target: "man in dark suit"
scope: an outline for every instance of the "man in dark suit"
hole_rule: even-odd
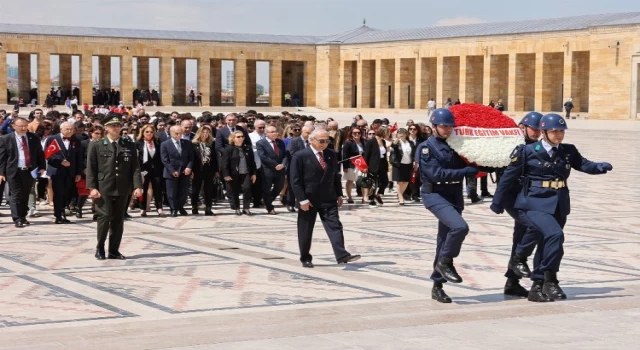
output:
[[[274,199],[280,192],[284,185],[285,177],[285,173],[288,163],[286,156],[285,146],[283,141],[277,138],[277,130],[275,126],[267,126],[266,133],[267,138],[261,140],[256,143],[257,152],[260,159],[262,175],[262,190],[264,203],[269,214],[276,215],[274,207],[272,203]]]
[[[74,191],[74,183],[80,181],[82,173],[84,169],[83,158],[83,151],[81,143],[74,134],[75,130],[74,123],[66,122],[60,125],[60,133],[49,138],[45,145],[45,149],[48,149],[50,145],[57,143],[61,150],[54,154],[47,159],[47,175],[51,178],[54,197],[54,208],[55,224],[61,224],[72,223],[65,217],[65,208],[69,201],[71,195]]]
[[[314,225],[318,214],[329,237],[338,265],[358,260],[361,255],[351,255],[344,247],[343,225],[340,221],[338,210],[342,205],[342,186],[336,152],[327,148],[329,141],[328,131],[319,129],[309,135],[310,146],[306,149],[296,152],[291,162],[291,183],[300,207],[297,221],[300,258],[303,267],[313,268],[312,257],[310,250]]]
[[[87,151],[86,186],[96,206],[97,220],[97,233],[98,241],[95,256],[99,261],[107,258],[123,260],[127,258],[119,252],[119,250],[124,228],[124,217],[129,198],[133,189],[133,196],[137,198],[142,195],[142,183],[137,153],[136,144],[128,137],[119,137],[122,123],[120,114],[110,113],[100,121],[104,126],[106,135],[103,139],[91,142]],[[104,246],[110,230],[108,254],[106,256]]]
[[[288,164],[291,164],[292,156],[299,151],[309,147],[309,136],[313,130],[313,127],[306,126],[302,128],[300,136],[293,138],[289,143],[286,154]],[[286,198],[285,203],[288,211],[295,212],[295,209],[298,205],[295,199],[295,195],[292,189],[291,182],[291,174],[287,173],[288,188],[286,194]]]
[[[215,147],[218,154],[221,155],[225,147],[228,146],[228,139],[231,132],[238,130],[242,131],[244,135],[244,142],[247,147],[252,147],[251,140],[246,130],[240,126],[236,126],[238,120],[236,115],[233,113],[229,113],[225,118],[226,126],[222,128],[217,130],[216,134],[215,143]],[[221,162],[218,163],[221,164]]]
[[[159,120],[157,124],[157,130],[156,135],[158,139],[159,142],[162,143],[168,139],[170,138],[169,133],[165,130],[167,130],[168,124],[163,120]]]
[[[181,127],[176,125],[170,128],[171,138],[161,144],[161,157],[164,168],[163,176],[165,180],[168,199],[172,217],[177,217],[179,213],[184,216],[188,215],[184,207],[188,192],[189,186],[189,180],[193,166],[194,155],[191,141],[182,139],[183,134]]]
[[[9,185],[10,191],[9,195],[10,199],[11,214],[16,227],[21,228],[31,223],[26,218],[28,211],[28,200],[35,176],[37,177],[36,169],[44,175],[45,167],[44,155],[39,137],[37,135],[27,131],[28,121],[21,117],[15,117],[11,123],[11,127],[15,132],[4,135],[0,138],[0,183],[7,181]]]

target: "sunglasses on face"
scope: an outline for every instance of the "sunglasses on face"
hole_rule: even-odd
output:
[[[409,128],[409,131],[414,131],[418,129],[415,128]]]
[[[375,133],[368,133],[369,136],[371,136],[375,135]]]
[[[359,135],[362,133],[358,132],[354,132],[351,134],[355,135]]]
[[[293,129],[294,132],[299,132],[302,130],[300,129]]]

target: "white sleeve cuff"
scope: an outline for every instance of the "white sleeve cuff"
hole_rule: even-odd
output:
[[[305,205],[309,203],[311,201],[307,200],[303,200],[305,201],[302,201],[298,204],[302,205]]]

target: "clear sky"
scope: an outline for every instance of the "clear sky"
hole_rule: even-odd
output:
[[[625,12],[640,12],[640,0],[539,0],[535,1],[475,0],[451,0],[443,1],[409,0],[216,0],[93,0],[72,1],[29,0],[28,2],[14,1],[2,1],[1,23],[15,23],[118,28],[250,33],[315,35],[334,34],[360,26],[365,18],[368,26],[378,29],[414,28],[444,25],[561,17],[590,14]],[[188,65],[187,81],[196,81],[195,63]],[[258,84],[268,85],[268,73],[258,74]],[[157,71],[150,67],[151,81],[157,81]],[[57,75],[57,63],[52,62],[52,75]],[[9,64],[16,64],[16,58],[8,57]],[[115,72],[112,80],[118,80]],[[94,68],[94,77],[98,71]]]

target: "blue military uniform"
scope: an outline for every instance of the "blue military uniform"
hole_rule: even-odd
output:
[[[537,242],[539,234],[528,221],[524,212],[515,208],[515,202],[518,195],[522,190],[522,185],[519,180],[508,186],[498,186],[493,201],[492,208],[495,206],[505,210],[514,220],[514,227],[512,247],[509,264],[505,276],[508,280],[505,289],[505,294],[527,297],[527,291],[519,285],[518,281],[523,277],[529,277],[531,273],[526,263],[527,258],[532,254]],[[529,144],[534,143],[538,140],[528,138],[527,128],[538,129],[540,120],[544,115],[536,112],[530,112],[523,117],[518,125],[524,126],[525,144]],[[524,144],[516,147],[512,155],[512,157],[520,153],[522,149],[525,145]],[[501,170],[499,178],[503,175]]]
[[[512,154],[511,163],[506,169],[498,186],[497,193],[505,191],[504,187],[510,187],[519,180],[522,182],[522,189],[519,193],[514,204],[514,208],[522,210],[527,220],[540,234],[537,253],[534,259],[534,269],[531,276],[532,281],[540,283],[544,281],[543,292],[553,299],[562,299],[567,298],[557,284],[556,273],[558,272],[563,253],[564,234],[563,229],[570,211],[570,200],[567,182],[572,169],[590,174],[602,174],[613,168],[607,163],[595,163],[584,158],[573,145],[564,143],[554,147],[542,140],[516,149]],[[556,114],[544,115],[540,125],[541,130],[566,130],[566,123],[562,117]],[[500,202],[500,196],[495,200]]]
[[[458,154],[450,148],[445,139],[433,135],[417,147],[416,151],[415,160],[419,167],[422,184],[421,191],[421,196],[425,207],[439,219],[436,253],[434,261],[434,271],[430,277],[437,285],[448,281],[458,283],[463,280],[457,276],[454,280],[447,278],[446,273],[442,273],[441,267],[443,262],[457,275],[453,266],[453,259],[459,255],[463,241],[469,231],[469,227],[461,215],[464,208],[464,203],[462,182],[465,176],[475,174],[479,171],[475,167],[467,166]],[[438,124],[438,114],[443,113],[448,116],[450,112],[444,109],[435,110],[431,118],[432,123]],[[453,118],[451,114],[450,119],[453,127]]]

